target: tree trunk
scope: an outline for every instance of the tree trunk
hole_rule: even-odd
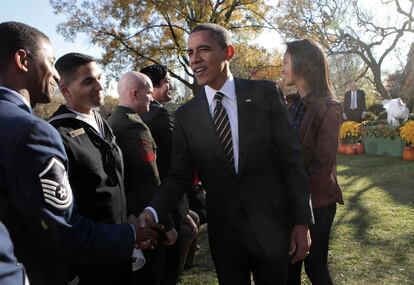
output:
[[[411,113],[414,113],[414,43],[412,43],[410,50],[407,57],[407,64],[405,68],[405,75],[406,79],[403,88],[402,86],[403,93],[403,97],[407,99],[407,106]]]
[[[382,82],[381,77],[381,73],[380,66],[373,66],[375,67],[371,68],[374,78],[374,84],[379,94],[381,95],[383,99],[391,99],[390,95],[389,94],[385,88]]]

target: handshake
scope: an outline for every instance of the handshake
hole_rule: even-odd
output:
[[[148,210],[144,210],[137,219],[135,215],[130,215],[128,218],[128,222],[133,225],[136,235],[136,240],[135,247],[142,249],[153,249],[158,242],[163,243],[166,245],[172,245],[176,242],[178,235],[177,231],[173,228],[166,232],[164,229],[164,225],[156,223],[153,214]]]

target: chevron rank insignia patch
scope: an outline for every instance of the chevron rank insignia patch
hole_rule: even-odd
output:
[[[156,153],[152,144],[150,141],[144,139],[140,141],[141,146],[140,147],[140,152],[142,161],[147,162],[151,162],[156,160]]]
[[[45,202],[59,210],[64,210],[68,208],[72,203],[73,199],[72,191],[69,183],[66,170],[62,162],[54,157],[52,157],[46,167],[39,175]]]

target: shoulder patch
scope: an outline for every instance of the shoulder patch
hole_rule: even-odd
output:
[[[45,202],[59,210],[65,210],[71,205],[73,200],[73,196],[71,188],[68,179],[66,170],[62,162],[54,157],[52,157],[49,161],[46,167],[39,175]]]
[[[156,160],[156,153],[155,148],[151,141],[144,139],[140,141],[140,152],[142,161],[147,162],[152,162]]]

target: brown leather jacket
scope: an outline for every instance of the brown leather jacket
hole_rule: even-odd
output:
[[[305,166],[309,175],[310,189],[312,197],[312,203],[314,208],[324,207],[336,202],[343,204],[342,193],[337,181],[336,168],[336,159],[338,146],[340,123],[341,125],[341,106],[339,101],[331,97],[318,97],[311,94],[304,98],[304,103],[305,107],[303,117],[300,125],[299,134],[300,141],[303,147]]]

